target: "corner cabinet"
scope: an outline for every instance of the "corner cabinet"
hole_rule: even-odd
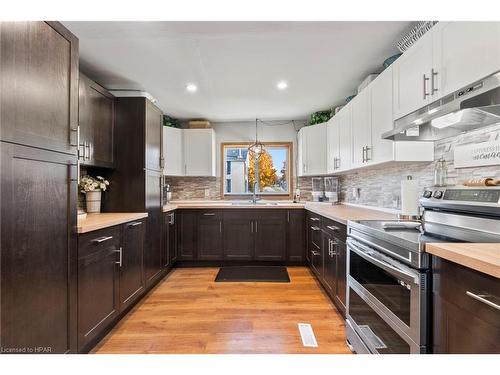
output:
[[[298,176],[309,176],[327,174],[327,123],[320,124],[303,127],[299,132],[298,137]]]

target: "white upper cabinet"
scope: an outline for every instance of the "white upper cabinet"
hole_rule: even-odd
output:
[[[435,72],[436,97],[432,100],[436,100],[500,70],[500,22],[440,22],[431,29],[433,37],[433,65]]]
[[[352,140],[352,131],[351,118],[352,110],[351,103],[348,103],[342,108],[340,112],[336,114],[338,122],[339,148],[339,159],[337,165],[337,169],[341,171],[350,169],[352,166],[353,155],[352,150],[353,141]]]
[[[165,162],[163,171],[164,175],[175,176],[182,176],[184,173],[183,150],[183,130],[171,127],[163,127],[163,155]]]
[[[299,155],[298,159],[299,167],[299,176],[327,174],[327,130],[326,123],[325,123],[303,127],[299,133]]]
[[[368,157],[372,147],[371,142],[371,97],[369,88],[366,88],[354,98],[351,105],[352,141],[353,163],[353,167],[358,167],[363,165],[369,161],[369,157]]]
[[[212,129],[183,129],[184,161],[184,176],[216,176],[215,145],[215,131]]]
[[[425,34],[393,64],[393,86],[394,90],[393,109],[393,119],[398,119],[478,80],[500,71],[500,22],[440,22]]]
[[[390,66],[375,79],[366,90],[370,90],[371,100],[371,122],[372,132],[371,147],[368,152],[368,159],[374,163],[378,163],[393,160],[393,141],[382,138],[382,134],[393,129],[393,77],[392,66]]]
[[[340,160],[339,125],[339,118],[337,115],[330,119],[327,123],[327,173],[334,173],[339,167]]]
[[[393,64],[394,85],[393,98],[393,105],[394,119],[397,119],[422,107],[429,103],[431,92],[432,56],[433,50],[431,30],[425,34]]]

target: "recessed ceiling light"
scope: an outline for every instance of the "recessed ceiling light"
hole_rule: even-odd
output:
[[[197,85],[193,84],[194,83],[190,83],[186,85],[186,90],[189,92],[193,93],[197,91],[198,89]]]
[[[277,88],[280,90],[285,90],[288,86],[287,82],[285,81],[281,81],[277,83]]]

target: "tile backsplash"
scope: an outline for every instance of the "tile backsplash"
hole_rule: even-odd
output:
[[[363,205],[374,206],[386,208],[400,208],[400,182],[409,175],[418,182],[421,190],[428,186],[432,186],[434,175],[434,162],[427,163],[394,163],[370,167],[340,176],[340,197],[341,201]],[[484,177],[500,178],[500,166],[496,166],[456,169],[454,165],[453,155],[455,146],[472,143],[477,143],[500,138],[500,124],[494,126],[470,132],[454,137],[441,140],[435,142],[435,160],[442,158],[446,160],[448,171],[447,185],[461,184],[465,179]],[[221,179],[217,177],[170,177],[165,180],[170,184],[173,190],[173,199],[221,199],[220,188]],[[300,177],[293,183],[301,189],[301,200],[311,200],[311,177]],[[353,193],[354,188],[359,188],[359,196],[357,199]],[[204,196],[206,188],[209,196]]]

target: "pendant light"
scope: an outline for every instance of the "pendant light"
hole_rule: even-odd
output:
[[[262,154],[264,150],[264,146],[258,139],[258,120],[256,117],[255,124],[255,142],[248,147],[248,152],[254,156],[256,161],[257,160],[258,160]]]

